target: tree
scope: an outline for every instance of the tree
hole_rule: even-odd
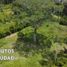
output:
[[[44,15],[42,14],[38,14],[40,15],[32,15],[30,19],[31,25],[33,28],[33,32],[34,30],[33,34],[34,32],[33,39],[34,43],[38,42],[37,41],[37,37],[36,33],[37,35],[37,30],[40,25],[41,27],[42,22],[43,24]]]

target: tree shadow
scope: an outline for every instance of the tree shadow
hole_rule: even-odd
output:
[[[37,33],[36,36],[36,42],[34,42],[33,38],[33,34],[35,33],[30,33],[29,35],[19,34],[18,33],[18,38],[14,47],[15,50],[19,52],[20,55],[29,56],[27,55],[32,55],[36,53],[40,53],[41,51],[41,54],[44,49],[45,51],[45,48],[50,48],[51,44],[51,41],[45,36],[41,34]]]

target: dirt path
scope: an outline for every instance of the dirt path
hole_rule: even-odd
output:
[[[7,38],[11,38],[17,36],[17,32],[15,33],[14,33],[10,35],[5,37],[7,40]]]

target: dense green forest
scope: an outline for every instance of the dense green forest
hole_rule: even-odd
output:
[[[65,0],[0,0],[0,48],[14,49],[15,51],[14,56],[19,58],[19,59],[11,61],[0,61],[0,67],[67,67],[67,1]],[[7,54],[6,54],[4,55],[9,55]],[[2,55],[1,53],[0,56]]]

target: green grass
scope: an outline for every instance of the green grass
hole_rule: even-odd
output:
[[[56,34],[57,35],[63,37],[67,36],[67,27],[59,24],[60,23],[54,22],[49,22],[51,21],[47,22],[43,22],[45,23],[38,29],[38,32],[44,35]]]
[[[38,60],[42,57],[38,55],[38,56],[29,57],[29,58],[22,57],[18,60],[13,61],[9,61],[3,62],[1,65],[0,63],[0,67],[41,67],[41,66],[38,62]]]
[[[12,54],[13,56],[17,57],[18,59],[13,61],[0,61],[0,67],[43,67],[40,65],[39,60],[41,60],[42,59],[42,56],[40,54],[37,54],[33,56],[30,56],[26,58],[18,53],[17,51],[15,53]],[[47,22],[43,24],[38,30],[38,33],[40,33],[43,34],[45,36],[45,35],[47,36],[50,37],[51,35],[56,35],[63,38],[67,36],[67,29],[66,26],[63,26],[58,24],[59,23]],[[7,36],[7,37],[0,39],[0,48],[13,48],[13,43],[15,43],[17,39],[17,33],[11,36]],[[24,33],[26,32],[26,33],[32,29],[29,29],[30,27],[25,30],[25,29],[23,30]],[[2,54],[7,56],[7,55],[11,55],[11,54]],[[67,64],[64,65],[64,67],[67,67]],[[53,67],[56,67],[56,66],[53,66]],[[59,32],[61,32],[60,34]],[[44,67],[46,67],[45,65]],[[28,29],[29,29],[29,30]],[[27,30],[27,31],[26,30]],[[57,46],[58,47],[58,46]],[[52,49],[53,49],[53,48]]]
[[[39,54],[32,57],[30,57],[26,58],[22,56],[17,52],[16,52],[12,54],[6,54],[8,53],[2,54],[0,54],[0,56],[4,56],[4,55],[8,56],[12,56],[11,55],[16,57],[17,59],[13,61],[0,61],[0,67],[34,67],[35,64],[35,67],[40,67],[42,66],[38,63],[38,59],[39,61],[41,59],[41,55],[39,55]],[[12,36],[8,36],[4,38],[0,39],[0,43],[1,47],[0,48],[4,48],[3,49],[5,48],[10,49],[8,48],[13,48],[13,45],[12,44],[16,42],[17,38],[17,32],[16,34]]]

